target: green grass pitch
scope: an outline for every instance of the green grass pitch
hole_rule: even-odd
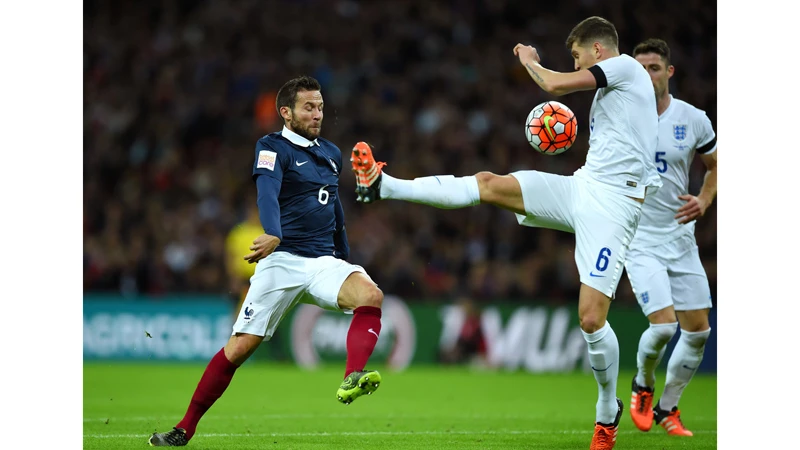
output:
[[[533,374],[522,372],[479,372],[463,368],[413,367],[397,374],[380,367],[384,382],[374,395],[360,398],[348,407],[337,402],[335,394],[343,375],[342,367],[327,367],[310,372],[293,366],[253,361],[239,369],[226,393],[206,414],[187,448],[236,450],[255,449],[524,449],[588,449],[592,433],[597,387],[591,374]],[[205,365],[187,364],[131,364],[85,363],[83,375],[83,449],[148,449],[147,439],[151,432],[169,430],[182,416]],[[685,391],[680,405],[685,425],[696,434],[692,438],[670,437],[657,425],[648,434],[635,429],[628,412],[632,372],[622,372],[617,394],[626,404],[615,449],[717,449],[717,376],[698,374]],[[660,370],[656,398],[662,390],[664,373]]]

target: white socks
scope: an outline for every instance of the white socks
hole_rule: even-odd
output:
[[[617,338],[608,320],[605,325],[593,333],[589,334],[582,330],[584,338],[588,344],[588,354],[595,378],[598,384],[598,400],[596,406],[596,421],[605,424],[612,424],[616,416],[618,406],[616,400],[616,391],[619,368],[619,346]]]
[[[394,178],[383,172],[379,197],[383,199],[394,199],[420,203],[443,209],[454,209],[477,205],[480,201],[480,194],[477,181],[475,176],[469,176],[456,178],[451,175],[430,176],[411,180],[403,180]]]
[[[638,372],[636,378],[636,383],[640,386],[655,388],[655,371],[663,356],[667,345],[677,331],[678,322],[664,324],[650,324],[649,328],[641,335],[637,355],[637,362]]]
[[[703,358],[705,345],[710,334],[711,328],[700,332],[688,332],[682,329],[680,337],[669,359],[664,391],[659,401],[661,409],[668,411],[677,405],[684,389],[695,373]]]

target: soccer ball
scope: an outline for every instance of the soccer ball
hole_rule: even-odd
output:
[[[577,120],[574,113],[565,105],[556,101],[547,101],[536,106],[532,109],[527,117],[525,131],[527,140],[534,149],[545,155],[557,155],[569,149],[575,141],[577,134]]]

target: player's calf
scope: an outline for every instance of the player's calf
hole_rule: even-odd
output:
[[[257,349],[263,341],[263,336],[254,335],[242,333],[238,333],[230,337],[224,348],[224,354],[232,364],[240,365],[244,363]]]

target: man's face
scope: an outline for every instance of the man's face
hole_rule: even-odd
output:
[[[298,91],[294,107],[288,111],[290,116],[289,127],[292,131],[305,138],[312,141],[320,136],[323,116],[323,109],[324,103],[320,91]]]
[[[597,62],[597,58],[599,55],[599,48],[594,48],[599,46],[598,42],[591,45],[584,47],[575,42],[572,46],[571,52],[574,62],[574,67],[575,71],[592,67]]]
[[[635,58],[647,71],[651,78],[656,97],[661,98],[667,91],[669,79],[674,74],[674,66],[667,66],[665,61],[659,54],[653,53],[643,53],[635,56]]]

